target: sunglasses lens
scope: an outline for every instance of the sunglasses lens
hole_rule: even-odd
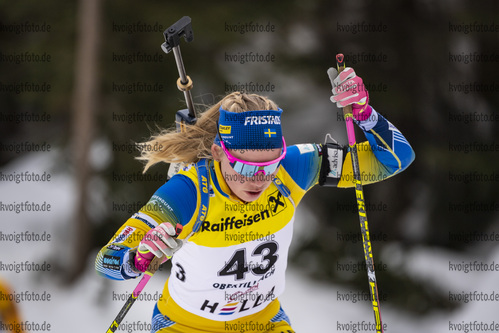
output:
[[[244,176],[250,178],[258,174],[263,173],[263,175],[267,175],[272,173],[276,170],[280,163],[280,162],[275,163],[267,166],[256,166],[250,165],[237,161],[233,163],[231,163],[231,165],[235,171]]]
[[[278,162],[271,165],[265,166],[263,167],[263,171],[264,175],[267,175],[272,173],[276,170],[280,163],[281,162]]]
[[[231,164],[234,170],[238,173],[242,175],[247,177],[255,171],[255,166],[248,165],[240,162],[235,161],[237,162],[231,163]]]

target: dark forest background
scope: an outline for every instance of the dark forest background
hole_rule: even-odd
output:
[[[325,70],[334,65],[334,55],[339,52],[346,54],[346,61],[364,80],[370,92],[371,104],[402,131],[416,152],[416,161],[402,174],[381,183],[365,187],[375,262],[387,265],[377,272],[380,291],[393,305],[411,312],[426,314],[435,309],[452,311],[457,305],[448,301],[448,295],[429,282],[413,278],[403,267],[412,265],[403,256],[411,249],[421,247],[486,256],[495,242],[488,242],[476,252],[479,241],[469,235],[498,231],[499,189],[498,166],[499,110],[499,47],[499,3],[495,1],[434,1],[420,0],[398,1],[250,1],[230,2],[102,1],[64,1],[49,0],[41,2],[0,2],[0,84],[1,142],[0,167],[24,155],[9,151],[8,145],[21,142],[49,143],[61,153],[52,174],[65,173],[72,175],[79,198],[72,219],[66,222],[68,236],[76,240],[64,254],[72,259],[69,265],[58,267],[57,274],[67,284],[75,283],[96,250],[104,245],[122,223],[133,213],[119,207],[144,204],[164,180],[168,165],[156,165],[149,173],[153,180],[125,181],[123,177],[140,174],[142,165],[134,159],[138,151],[121,151],[120,147],[142,141],[159,128],[172,127],[176,110],[186,107],[182,93],[175,88],[178,74],[173,55],[162,53],[163,30],[185,15],[192,17],[194,42],[180,44],[186,69],[194,83],[193,94],[196,104],[210,105],[230,91],[232,85],[251,82],[274,86],[273,91],[260,92],[276,101],[285,111],[283,128],[288,144],[323,141],[327,131],[341,143],[346,144],[344,125],[335,106],[329,102],[330,86]],[[355,239],[360,231],[353,190],[314,188],[305,198],[290,262],[319,280],[344,284],[355,290],[367,290],[365,272],[347,276],[338,270],[338,264],[363,262],[362,242]],[[245,63],[230,61],[238,53],[250,52],[273,56],[274,61]],[[13,116],[21,113],[50,115],[50,121],[15,121]],[[152,92],[122,91],[121,87],[139,82],[154,88]],[[13,87],[45,85],[52,87],[48,92],[16,92]],[[272,31],[240,33],[245,24],[273,27]],[[16,63],[15,56],[27,53],[36,61]],[[123,121],[121,117],[148,116],[150,121]],[[24,24],[37,26],[41,31],[31,31]]]

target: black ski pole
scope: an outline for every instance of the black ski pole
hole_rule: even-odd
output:
[[[384,333],[380,312],[377,283],[375,273],[373,256],[371,244],[369,236],[368,224],[361,178],[358,157],[356,140],[354,130],[353,121],[352,106],[349,105],[343,108],[343,112],[346,124],[347,133],[352,162],[352,164],[359,217],[361,230],[363,241],[363,245],[369,283],[369,287],[374,314],[377,333]],[[336,55],[336,58],[338,74],[345,69],[344,55],[340,53]],[[330,74],[331,83],[333,83],[333,79]]]
[[[164,258],[154,257],[138,284],[131,294],[118,314],[106,332],[107,333],[111,333],[115,332],[133,304],[138,297],[149,280],[156,271]]]

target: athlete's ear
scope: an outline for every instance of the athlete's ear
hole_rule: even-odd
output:
[[[215,144],[212,144],[211,149],[212,155],[214,160],[220,162],[222,158],[223,152],[222,148],[219,146]]]

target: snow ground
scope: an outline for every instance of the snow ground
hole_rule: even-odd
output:
[[[85,274],[76,285],[69,287],[62,286],[53,272],[16,272],[0,269],[0,277],[7,281],[15,293],[26,291],[41,294],[46,291],[51,297],[50,301],[22,301],[18,303],[23,320],[41,324],[45,322],[51,325],[51,332],[70,331],[74,333],[105,332],[125,301],[113,299],[113,294],[127,294],[137,285],[137,280],[121,282],[107,280],[95,274],[92,257],[88,262]],[[64,260],[66,237],[70,232],[69,220],[74,198],[72,181],[67,175],[53,173],[51,182],[20,183],[1,181],[0,201],[7,203],[26,201],[45,202],[53,204],[50,212],[24,212],[20,213],[1,211],[1,233],[32,231],[51,234],[52,238],[50,242],[22,242],[0,241],[0,261],[4,263],[31,261],[42,263],[54,255]],[[368,302],[349,302],[337,300],[337,292],[349,292],[340,286],[321,283],[310,280],[299,267],[290,267],[287,273],[286,292],[280,299],[297,332],[367,332],[363,327],[353,326],[358,323],[373,322],[372,308]],[[390,262],[390,256],[404,256],[404,264],[398,267],[423,280],[433,282],[441,286],[442,290],[457,293],[473,291],[497,292],[497,272],[476,272],[450,271],[450,263],[456,264],[477,261],[487,263],[499,263],[499,249],[494,247],[487,258],[476,256],[472,257],[430,248],[421,247],[402,254],[395,250],[382,254],[384,262]],[[474,332],[487,331],[478,324],[497,322],[498,301],[472,301],[467,303],[461,302],[463,306],[453,313],[440,312],[421,318],[406,314],[402,309],[393,308],[386,304],[381,304],[381,313],[388,332],[407,333],[440,333],[448,331]],[[4,173],[18,172],[26,170],[42,173],[52,168],[51,161],[57,161],[57,151],[52,154],[33,154],[17,160],[0,171]],[[148,332],[147,327],[150,321],[154,301],[138,300],[124,320],[127,325],[136,324],[140,329],[124,331],[135,332]],[[154,276],[144,291],[153,297],[161,292],[167,273],[158,276]],[[464,325],[470,322],[474,323],[471,328]],[[496,326],[489,332],[499,330]]]

